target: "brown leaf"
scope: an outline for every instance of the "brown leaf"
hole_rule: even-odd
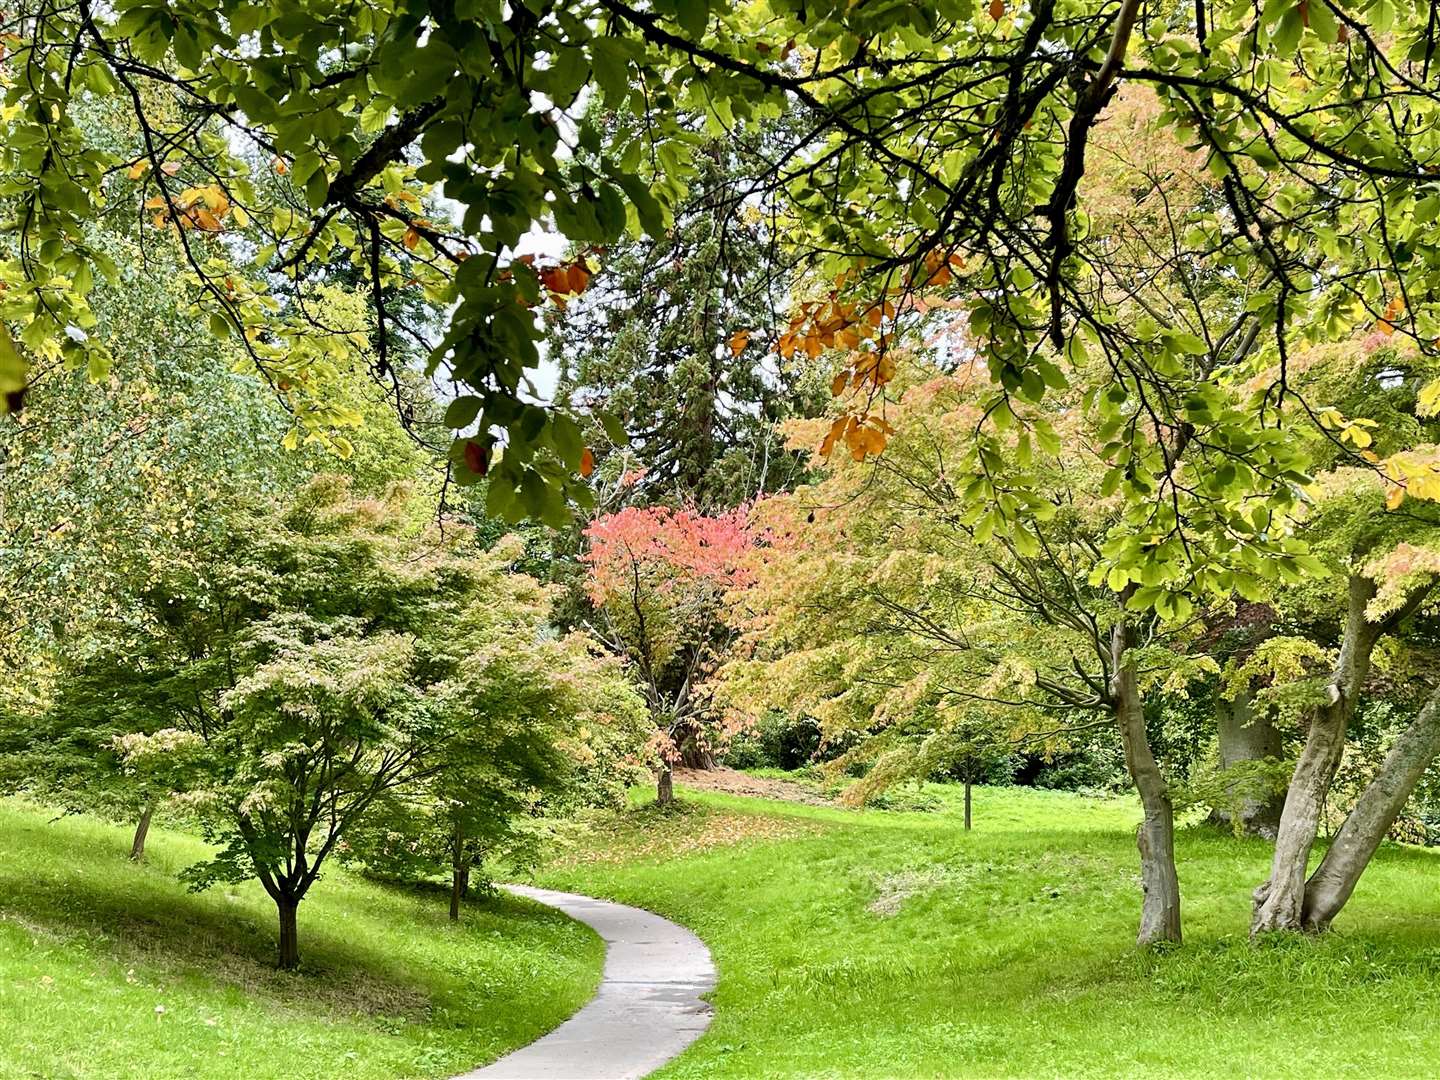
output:
[[[582,450],[579,467],[579,471],[582,477],[589,477],[594,472],[595,466],[594,456],[591,450],[587,447]]]

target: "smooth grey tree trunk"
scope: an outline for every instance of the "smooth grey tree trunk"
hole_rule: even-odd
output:
[[[153,812],[153,805],[147,804],[143,809],[134,832],[131,851],[129,857],[132,861],[139,862],[144,860],[146,842]]]
[[[1306,930],[1324,931],[1346,903],[1360,878],[1426,769],[1440,750],[1440,689],[1433,693],[1410,726],[1398,737],[1377,773],[1353,807],[1316,870],[1306,883],[1303,908],[1303,925]]]
[[[1369,622],[1365,612],[1377,589],[1372,580],[1354,574],[1349,578],[1347,615],[1339,653],[1328,688],[1328,701],[1311,715],[1306,741],[1290,782],[1278,828],[1270,878],[1255,889],[1251,933],[1302,929],[1307,865],[1328,791],[1342,756],[1347,729],[1360,690],[1369,671],[1373,649],[1385,626]]]
[[[1280,758],[1283,752],[1282,736],[1267,711],[1256,714],[1248,684],[1233,702],[1217,698],[1216,711],[1221,769],[1228,769],[1241,764]],[[1228,828],[1238,826],[1243,834],[1275,840],[1284,804],[1284,792],[1277,792],[1263,796],[1238,792],[1233,785],[1229,790],[1231,805],[1215,808],[1210,815],[1210,822]]]
[[[1121,736],[1127,768],[1137,788],[1144,816],[1137,832],[1143,894],[1141,918],[1137,941],[1140,946],[1181,941],[1180,893],[1175,860],[1173,806],[1165,780],[1149,745],[1135,667],[1130,655],[1132,630],[1122,616],[1113,627],[1111,636],[1112,684],[1111,689],[1112,705]]]
[[[673,772],[671,767],[667,764],[662,767],[657,784],[657,803],[663,806],[673,804],[674,800],[673,781]]]

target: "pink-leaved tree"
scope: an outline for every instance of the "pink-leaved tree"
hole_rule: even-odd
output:
[[[658,802],[673,802],[672,768],[678,763],[704,768],[713,766],[713,754],[731,733],[724,715],[714,707],[707,681],[736,637],[726,618],[725,595],[752,582],[749,560],[758,543],[744,507],[711,517],[690,509],[630,508],[597,518],[586,530],[587,592],[597,611],[595,632],[608,648],[627,659],[633,668],[657,728],[651,744],[659,765]]]

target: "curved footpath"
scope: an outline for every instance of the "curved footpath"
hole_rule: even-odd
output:
[[[701,1035],[710,1023],[712,1008],[700,997],[715,986],[715,971],[708,949],[695,934],[648,911],[578,895],[509,884],[507,891],[550,905],[595,929],[607,945],[602,981],[594,998],[571,1018],[535,1042],[457,1080],[637,1080],[665,1064]]]

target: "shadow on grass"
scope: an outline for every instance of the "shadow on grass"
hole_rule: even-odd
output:
[[[147,863],[135,865],[122,847],[91,827],[75,832],[53,823],[13,818],[5,822],[6,861],[0,862],[0,925],[12,924],[36,937],[53,939],[149,981],[159,978],[222,984],[246,996],[332,1015],[421,1018],[437,1000],[463,992],[467,982],[463,963],[417,965],[405,946],[407,929],[439,940],[448,928],[447,907],[438,889],[376,882],[346,887],[345,904],[334,903],[322,879],[299,909],[302,967],[296,974],[276,969],[277,915],[258,885],[218,886],[199,894],[188,892],[174,873],[204,853],[177,836],[153,840]],[[522,920],[549,920],[550,913],[504,895],[470,902],[458,932]]]

